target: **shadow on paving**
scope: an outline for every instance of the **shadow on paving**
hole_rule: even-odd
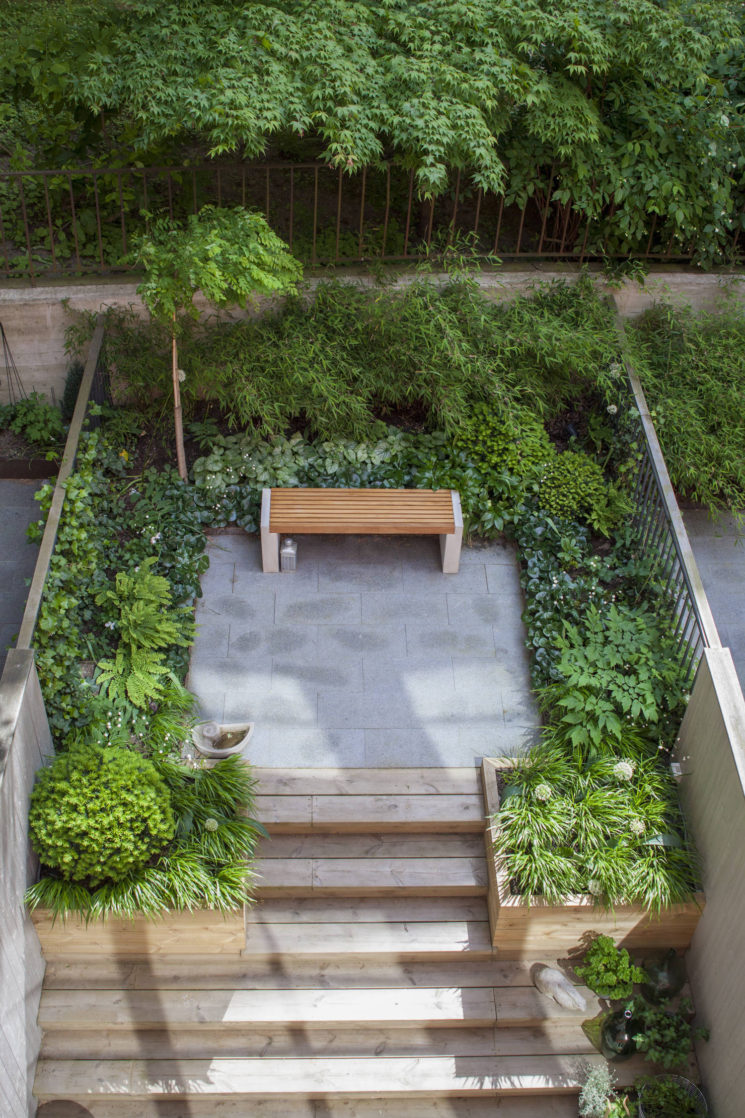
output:
[[[514,550],[495,543],[464,549],[458,575],[441,573],[438,539],[426,537],[299,536],[297,571],[263,575],[258,538],[244,534],[216,534],[209,542],[210,567],[201,580],[204,594],[197,607],[198,630],[190,666],[189,687],[198,696],[203,716],[220,722],[253,721],[257,725],[247,753],[254,765],[268,767],[443,767],[473,765],[485,755],[515,754],[534,740],[539,718],[531,693],[521,614],[523,605]]]

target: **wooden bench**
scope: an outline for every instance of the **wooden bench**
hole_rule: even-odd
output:
[[[279,572],[279,543],[281,534],[439,535],[443,573],[458,573],[463,527],[459,495],[453,490],[398,489],[266,488],[262,490],[261,531],[262,565],[265,573]]]

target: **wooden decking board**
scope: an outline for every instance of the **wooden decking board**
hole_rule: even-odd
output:
[[[249,907],[246,912],[246,924],[315,923],[326,921],[330,925],[341,923],[432,922],[487,920],[486,901],[482,898],[437,898],[385,897],[381,898],[275,898],[263,900]]]
[[[294,1027],[263,1029],[237,1025],[220,1030],[219,1053],[224,1058],[331,1056],[353,1057],[450,1055],[463,1056],[486,1056],[498,1054],[494,1027],[405,1027],[385,1028],[365,1025],[343,1029],[322,1027],[302,1029]],[[92,1051],[101,1059],[133,1060],[146,1053],[149,1059],[198,1059],[215,1049],[216,1036],[214,1030],[198,1028],[136,1031],[121,1029],[90,1030],[51,1030],[45,1033],[41,1056],[45,1059],[89,1059]]]
[[[483,859],[483,838],[477,834],[399,834],[391,833],[369,834],[333,834],[312,833],[308,834],[275,834],[259,843],[258,853],[262,860],[273,858],[313,859],[324,858],[359,858],[380,859],[393,857],[420,858],[459,858]]]
[[[250,1116],[246,1111],[245,1102],[240,1099],[209,1099],[189,1098],[187,1111],[182,1102],[165,1100],[131,1100],[121,1097],[90,1100],[87,1096],[78,1100],[89,1109],[94,1118],[577,1118],[577,1100],[564,1096],[544,1096],[537,1100],[528,1097],[425,1099],[411,1099],[399,1102],[394,1099],[327,1099],[319,1101],[308,1099],[291,1100],[263,1099],[251,1100]]]
[[[422,795],[430,797],[442,794],[453,795],[479,795],[481,791],[481,779],[480,768],[475,766],[454,768],[359,768],[277,769],[256,767],[252,771],[260,795],[292,796],[315,795]]]
[[[491,945],[488,922],[449,921],[445,923],[434,922],[333,925],[320,924],[288,925],[252,925],[247,928],[244,955],[265,955],[274,957],[315,956],[325,959],[332,953],[364,956],[393,954],[399,959],[413,959],[440,954],[444,957],[458,952],[479,953],[485,958],[496,954]]]
[[[552,999],[542,994],[533,985],[523,987],[508,987],[497,990],[497,1021],[499,1026],[504,1028],[516,1026],[529,1025],[540,1022],[573,1021],[577,1024],[588,1018],[594,1017],[603,1008],[603,1004],[587,987],[577,986],[578,992],[586,999],[587,1011],[572,1010],[562,1007]]]
[[[498,1094],[546,1094],[576,1093],[580,1084],[576,1056],[504,1057],[387,1057],[343,1059],[330,1057],[237,1059],[213,1058],[173,1061],[144,1060],[40,1061],[37,1070],[35,1092],[39,1100],[94,1095],[128,1094],[130,1098],[187,1098],[193,1095],[226,1097],[239,1093],[245,1099],[273,1097],[291,1098],[295,1097],[322,1098],[336,1094],[352,1100],[359,1097],[392,1098],[439,1097]],[[643,1060],[636,1057],[616,1067],[619,1083],[628,1084],[646,1068]],[[589,1063],[604,1063],[602,1056],[588,1057]]]
[[[452,986],[465,987],[496,987],[498,997],[500,989],[511,986],[521,987],[531,984],[529,967],[525,964],[500,962],[498,958],[473,961],[470,956],[438,962],[355,959],[346,955],[320,961],[287,957],[279,967],[271,958],[227,963],[216,959],[205,969],[202,959],[184,960],[165,959],[128,965],[121,979],[117,966],[94,959],[64,963],[54,962],[48,965],[44,989],[113,990],[125,989],[210,990],[336,988],[342,989]]]
[[[418,1025],[432,1027],[468,1024],[477,1027],[493,1025],[497,1016],[493,989],[452,987],[380,989],[359,987],[352,989],[162,991],[44,991],[39,1010],[39,1023],[42,1029],[147,1029],[173,1027],[182,1030],[211,1028],[216,1034],[225,1026],[261,1027],[284,1025],[336,1027],[365,1024],[391,1028]]]
[[[483,802],[479,794],[462,793],[453,795],[443,793],[432,797],[424,795],[314,795],[308,796],[256,795],[256,815],[271,833],[303,833],[320,830],[335,833],[405,833],[468,832],[482,834],[485,826]]]
[[[486,895],[486,869],[483,858],[351,858],[293,858],[258,859],[255,868],[258,880],[257,893],[260,897],[291,893],[295,897],[326,893],[330,895],[341,893],[360,897],[399,892],[423,896]]]

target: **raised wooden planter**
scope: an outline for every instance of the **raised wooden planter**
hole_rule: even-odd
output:
[[[52,921],[51,913],[37,908],[32,917],[46,960],[83,955],[107,958],[132,958],[162,955],[206,955],[239,956],[245,945],[244,915],[242,910],[224,915],[212,910],[173,912],[156,921],[137,916],[134,920],[122,919],[96,920],[86,924],[78,918]]]
[[[488,876],[488,905],[492,942],[504,959],[513,960],[560,957],[578,946],[584,933],[592,931],[612,936],[616,942],[631,950],[664,947],[685,950],[689,945],[705,903],[703,894],[697,894],[694,902],[673,906],[657,916],[648,912],[638,905],[619,905],[611,911],[598,906],[590,894],[567,897],[564,905],[554,906],[539,898],[528,898],[512,894],[504,866],[495,856],[493,848],[494,835],[491,817],[499,810],[498,773],[511,766],[512,759],[485,759],[482,764],[482,778],[487,825],[485,835]]]

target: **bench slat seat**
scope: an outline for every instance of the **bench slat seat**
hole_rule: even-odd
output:
[[[279,537],[283,534],[303,534],[416,535],[435,534],[440,537],[444,573],[456,573],[458,569],[462,532],[462,519],[458,493],[450,490],[309,488],[263,489],[261,518],[262,562],[265,573],[279,570]]]
[[[301,489],[271,489],[270,528],[271,533],[378,534],[429,534],[452,533],[455,529],[452,498],[450,490],[356,489],[305,488]]]

